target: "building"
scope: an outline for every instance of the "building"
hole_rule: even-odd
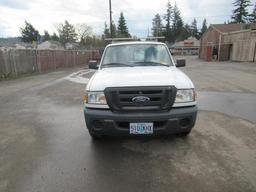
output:
[[[28,48],[24,45],[20,44],[15,44],[15,49],[25,49]]]
[[[199,53],[200,43],[199,39],[198,41],[195,37],[189,37],[189,38],[183,41],[176,42],[172,45],[170,49],[173,55],[198,55]]]
[[[47,50],[51,49],[56,50],[64,50],[64,48],[61,44],[60,42],[54,41],[46,41],[42,42],[43,43],[37,45],[37,49],[42,50],[48,49]]]
[[[17,37],[12,37],[10,38],[0,38],[0,48],[1,50],[16,49],[25,49],[30,48],[30,44],[28,43],[26,43],[22,42],[21,38]]]
[[[203,35],[200,40],[200,45],[199,58],[209,61],[215,59],[219,61],[225,61],[229,60],[236,61],[249,61],[256,62],[256,28],[255,24],[215,24],[210,26],[208,29]]]
[[[79,48],[79,44],[77,43],[68,43],[70,42],[66,43],[66,47],[65,45],[66,49],[71,50],[78,50]]]

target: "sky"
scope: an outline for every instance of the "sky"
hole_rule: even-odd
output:
[[[0,0],[0,37],[11,37],[20,36],[20,27],[24,26],[24,21],[26,20],[32,24],[43,35],[44,30],[48,30],[50,34],[56,32],[56,28],[59,23],[63,23],[66,20],[73,24],[85,23],[93,28],[93,32],[98,35],[103,33],[105,20],[109,24],[109,9],[108,5],[109,0],[55,0],[51,1],[43,0]],[[167,0],[112,0],[113,18],[116,24],[121,11],[123,12],[126,19],[130,34],[140,37],[144,37],[151,33],[152,19],[156,13],[164,15],[166,8]],[[224,23],[224,21],[230,20],[233,8],[232,4],[235,0],[176,0],[176,2],[182,14],[182,17],[186,23],[191,23],[194,18],[197,19],[199,29],[204,18],[206,18],[208,24]],[[174,5],[175,0],[170,0],[171,4]],[[250,1],[253,5],[256,0]],[[248,9],[251,11],[252,8]]]

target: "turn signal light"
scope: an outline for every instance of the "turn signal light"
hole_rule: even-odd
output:
[[[83,96],[84,105],[85,104],[86,104],[88,100],[88,95],[87,94]]]

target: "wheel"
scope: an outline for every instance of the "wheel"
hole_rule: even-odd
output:
[[[91,130],[89,128],[88,130],[90,135],[93,140],[98,140],[103,138],[103,136],[99,134],[97,134]]]
[[[191,129],[185,132],[179,133],[180,138],[181,137],[185,137],[184,138],[188,136],[190,134],[191,130]]]

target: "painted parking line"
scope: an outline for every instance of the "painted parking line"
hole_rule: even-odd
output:
[[[73,73],[63,78],[66,80],[68,80],[72,82],[82,84],[86,84],[88,83],[90,78],[85,77],[87,74],[95,72],[96,70],[87,69],[85,70],[81,70]]]

